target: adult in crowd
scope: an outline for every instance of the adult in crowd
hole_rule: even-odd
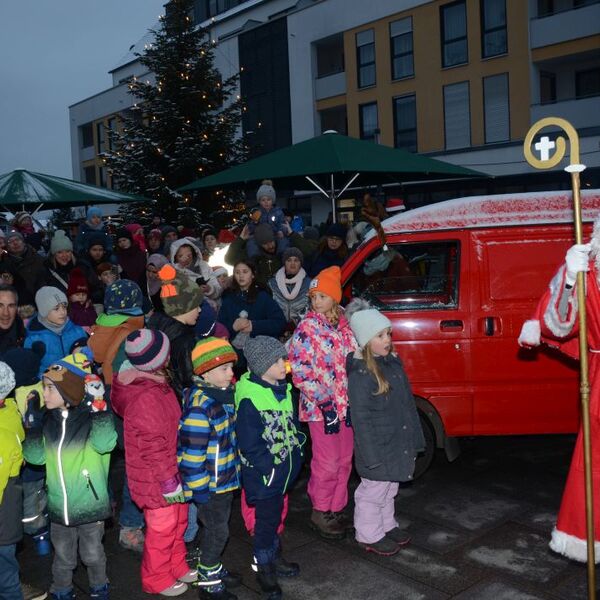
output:
[[[349,254],[346,239],[347,230],[341,223],[336,223],[329,226],[326,231],[325,237],[320,242],[317,250],[310,266],[309,273],[312,278],[325,269],[334,266],[342,266]]]
[[[12,348],[22,347],[25,339],[25,328],[22,320],[17,313],[18,303],[18,295],[16,289],[12,286],[0,283],[0,355]]]
[[[25,211],[20,211],[16,213],[11,224],[14,230],[20,233],[23,237],[25,242],[33,247],[38,252],[42,246],[43,238],[43,234],[40,232],[36,232],[33,223],[32,217]]]
[[[269,280],[269,287],[276,302],[282,310],[287,322],[286,331],[292,333],[297,324],[304,315],[309,305],[308,292],[311,280],[303,267],[303,254],[298,248],[290,247],[283,252],[282,257],[283,266],[277,272],[275,276]]]
[[[138,246],[138,248],[144,252],[147,252],[146,240],[145,239],[144,231],[141,225],[136,223],[124,225],[125,227],[131,234],[133,243]]]
[[[37,252],[34,247],[25,242],[25,239],[21,233],[14,231],[7,234],[7,249],[8,253],[4,260],[8,266],[13,268],[22,278],[28,292],[33,295],[45,284],[47,276],[47,271],[44,265],[44,260]]]
[[[259,250],[257,255],[253,257],[254,273],[257,283],[266,288],[268,282],[282,266],[280,255],[277,254],[277,245],[273,231],[270,225],[265,223],[260,223],[256,228],[254,232],[254,240],[258,246]],[[231,243],[225,256],[225,262],[230,265],[234,266],[241,261],[248,260],[247,247],[247,243],[251,236],[249,226],[245,225],[237,239]]]
[[[46,285],[58,288],[66,294],[68,289],[70,273],[75,266],[76,262],[73,252],[73,245],[71,241],[67,236],[65,230],[57,230],[52,237],[48,257],[45,263],[48,273],[46,280]]]
[[[166,255],[164,256],[169,256],[170,245],[180,237],[176,228],[170,225],[165,225],[162,229],[162,252]]]
[[[242,373],[246,371],[246,360],[242,351],[246,341],[250,337],[264,335],[277,338],[282,335],[286,325],[286,320],[281,309],[264,287],[257,282],[256,267],[250,259],[239,260],[235,265],[232,284],[223,296],[218,320],[228,329],[231,342],[236,349],[238,356],[238,361],[235,372]]]
[[[196,342],[195,326],[200,312],[200,306],[203,301],[203,294],[200,287],[183,274],[179,272],[172,265],[168,264],[161,268],[159,272],[162,288],[161,298],[164,312],[155,311],[148,321],[147,328],[165,332],[171,344],[171,352],[169,364],[172,374],[172,386],[177,395],[181,399],[185,388],[192,384],[193,370],[191,354]]]
[[[133,281],[142,289],[146,289],[146,278],[145,274],[146,268],[146,254],[137,245],[133,243],[133,237],[129,230],[125,228],[119,228],[116,233],[117,246],[116,247],[116,255],[117,261],[121,269],[121,278]]]
[[[20,310],[28,306],[28,311],[30,317],[35,312],[34,295],[27,288],[23,279],[15,268],[7,263],[6,261],[0,261],[0,284],[11,286],[16,289],[18,296],[18,305]]]
[[[90,296],[94,304],[102,304],[104,297],[104,287],[98,273],[98,267],[104,263],[117,264],[116,258],[111,251],[112,244],[109,235],[101,231],[89,233],[85,240],[85,249],[77,258],[78,264],[84,272],[90,289]]]
[[[89,242],[87,240],[90,235],[101,233],[107,236],[108,240],[107,245],[109,252],[112,248],[112,244],[105,225],[102,218],[102,212],[100,208],[93,206],[88,208],[85,222],[80,225],[79,232],[75,239],[74,248],[77,255],[84,253],[89,246]]]
[[[40,364],[39,375],[40,379],[48,367],[71,353],[75,345],[86,341],[88,337],[83,328],[73,323],[68,316],[67,307],[68,303],[66,295],[56,287],[48,286],[42,286],[36,294],[35,300],[39,312],[32,318],[26,330],[25,347],[30,349],[36,341],[42,342],[45,347],[45,352]]]
[[[146,239],[146,246],[149,254],[161,253],[162,243],[162,233],[160,229],[153,229],[148,232]]]
[[[146,227],[146,231],[149,232],[155,229],[161,231],[165,224],[164,223],[162,218],[159,213],[154,213],[151,217],[150,224]]]

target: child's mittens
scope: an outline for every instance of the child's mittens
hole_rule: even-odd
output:
[[[319,407],[322,413],[324,422],[324,428],[325,434],[337,434],[340,430],[340,420],[336,408],[331,400],[327,400],[326,402],[322,403]]]
[[[33,391],[28,394],[27,401],[27,408],[24,417],[24,426],[26,430],[41,429],[43,425],[43,417],[45,412],[45,408],[40,406],[40,398],[37,392]]]
[[[178,476],[175,476],[159,483],[162,495],[168,504],[180,503],[184,503],[185,499],[181,483]]]

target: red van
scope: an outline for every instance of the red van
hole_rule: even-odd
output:
[[[459,198],[415,209],[383,221],[387,242],[386,251],[372,231],[343,267],[342,276],[345,297],[363,296],[392,320],[394,347],[402,359],[413,387],[428,444],[427,452],[418,460],[416,476],[423,473],[432,461],[436,447],[444,448],[450,461],[459,453],[457,438],[462,436],[561,433],[576,432],[578,424],[578,365],[547,349],[523,349],[516,343],[523,323],[532,315],[538,301],[570,245],[574,243],[572,201],[570,191]],[[584,231],[589,235],[592,221],[600,212],[600,189],[582,192]]]

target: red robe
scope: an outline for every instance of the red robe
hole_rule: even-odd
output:
[[[600,290],[598,280],[598,273],[592,259],[586,279],[586,301],[589,355],[590,415],[594,502],[595,558],[596,563],[600,562]],[[587,563],[587,544],[584,471],[583,433],[580,426],[557,521],[550,544],[551,549],[572,559]],[[557,348],[567,355],[577,359],[579,355],[578,335],[579,329],[576,286],[570,291],[568,308],[565,315],[560,315],[559,304],[565,285],[566,268],[562,266],[551,281],[548,289],[538,304],[537,313],[539,325],[540,341]],[[529,338],[525,343],[531,345],[536,343]],[[536,321],[528,322],[531,327]]]

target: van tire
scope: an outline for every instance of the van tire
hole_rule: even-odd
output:
[[[413,478],[415,480],[422,476],[431,466],[434,460],[436,451],[436,440],[434,430],[428,418],[419,410],[419,416],[425,440],[425,451],[417,456]]]

